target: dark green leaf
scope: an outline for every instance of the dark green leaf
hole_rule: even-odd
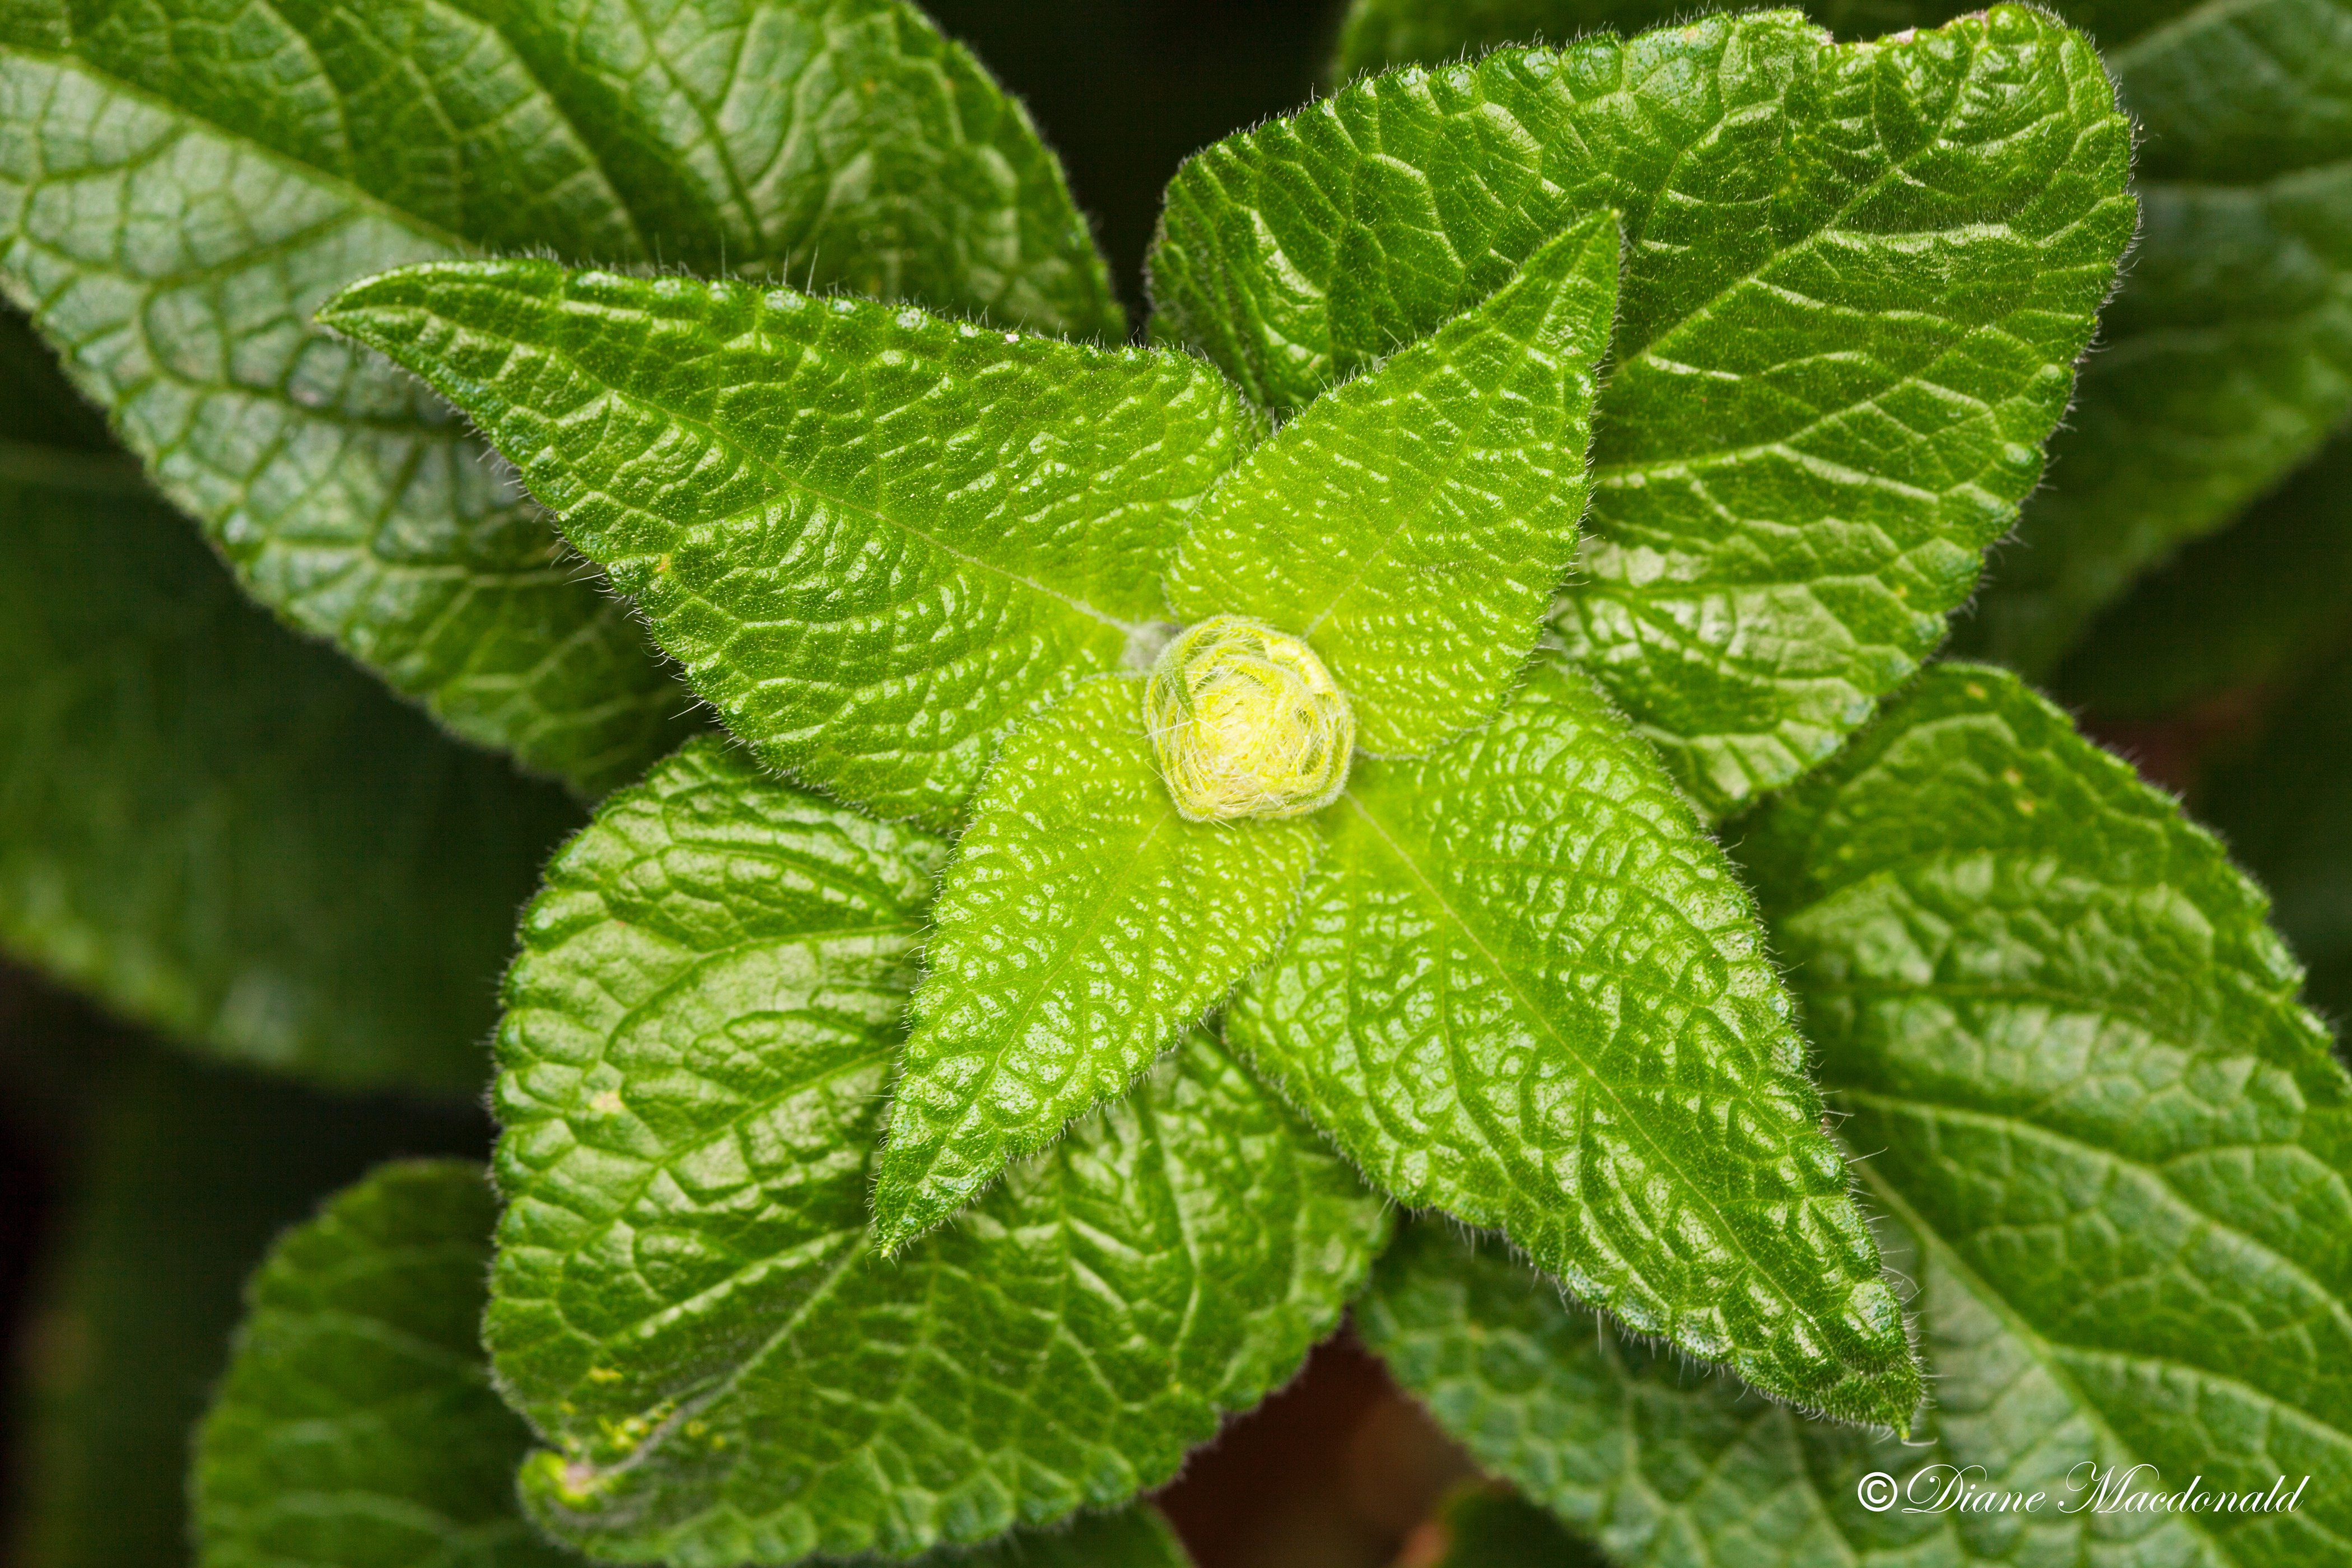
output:
[[[1169,603],[1188,622],[1224,613],[1248,616],[1304,637],[1351,700],[1360,746],[1374,755],[1418,755],[1493,712],[1533,646],[1551,594],[1573,555],[1586,494],[1582,460],[1591,427],[1596,362],[1607,344],[1615,306],[1619,236],[1612,214],[1586,217],[1537,251],[1517,277],[1468,312],[1308,406],[1229,476],[1203,507],[1170,572]]]
[[[197,1436],[192,1498],[203,1568],[397,1568],[443,1563],[493,1568],[577,1561],[537,1536],[517,1510],[511,1473],[529,1447],[529,1430],[493,1392],[478,1338],[495,1205],[481,1165],[455,1160],[388,1163],[330,1201],[317,1216],[280,1237],[246,1289],[247,1313],[225,1378]]]
[[[1477,1247],[1435,1225],[1410,1226],[1383,1258],[1355,1317],[1360,1332],[1405,1387],[1488,1468],[1511,1479],[1528,1497],[1598,1539],[1611,1561],[1637,1568],[1716,1563],[1748,1568],[1898,1568],[1989,1562],[2073,1562],[2064,1550],[2090,1533],[2080,1519],[2020,1542],[2000,1542],[2003,1519],[1965,1550],[1946,1517],[1871,1512],[1858,1506],[1857,1485],[1870,1472],[1910,1473],[1950,1457],[1935,1439],[1936,1415],[1910,1443],[1807,1418],[1670,1353],[1660,1353],[1560,1295],[1495,1246]],[[1997,1458],[2021,1446],[2033,1462],[2067,1453],[2079,1430],[2051,1432],[2034,1424],[2048,1412],[2045,1385],[2032,1385],[2010,1407],[1980,1411],[1976,1426],[2000,1435],[1974,1450]],[[1953,1390],[1948,1369],[1935,1386],[1939,1402],[1998,1397],[1998,1388]],[[2194,1557],[2117,1556],[2116,1563],[2198,1563]],[[2095,1538],[2147,1532],[2128,1518]],[[2042,1436],[2054,1438],[2044,1454],[2031,1448]]]
[[[2143,569],[2185,542],[2217,529],[2305,461],[2352,410],[2352,15],[2336,0],[2064,0],[2051,9],[2095,37],[2141,134],[2136,187],[2145,219],[2125,288],[2103,316],[2104,350],[2085,362],[2068,425],[2051,439],[2051,483],[2027,502],[2020,543],[2003,552],[1968,638],[2005,658],[2044,669],[2084,637],[2086,620]],[[1412,62],[1433,65],[1503,44],[1668,22],[1683,9],[1664,0],[1354,0],[1343,30],[1338,68],[1342,74]],[[1808,13],[1848,38],[1944,23],[1969,9],[1969,0],[1815,0]]]
[[[970,1542],[1126,1499],[1171,1475],[1185,1450],[1289,1373],[1360,1282],[1387,1226],[1380,1205],[1307,1129],[1199,1033],[1121,1103],[1077,1124],[1049,1153],[1020,1166],[959,1221],[886,1263],[866,1228],[868,1170],[929,890],[944,843],[803,795],[714,742],[697,742],[606,807],[558,861],[529,917],[500,1040],[499,1183],[508,1195],[488,1331],[502,1385],[556,1446],[526,1466],[524,1488],[538,1519],[600,1557],[697,1567]]]
[[[374,1162],[394,1152],[479,1149],[479,1116],[323,1097],[287,1084],[153,1050],[132,1055],[100,1104],[36,1310],[17,1347],[27,1398],[12,1503],[18,1531],[9,1560],[34,1568],[165,1568],[186,1561],[185,1484],[190,1436],[226,1359],[241,1285],[277,1232]],[[45,1049],[87,1048],[87,1041],[26,1041]]]
[[[1076,1115],[1124,1093],[1136,1077],[1270,952],[1292,914],[1318,841],[1301,821],[1196,823],[1182,819],[1157,773],[1141,720],[1139,679],[1107,678],[1091,681],[1009,740],[942,879],[889,1123],[888,1143],[876,1167],[875,1228],[878,1246],[893,1250],[961,1206],[1015,1160],[1046,1147]]]
[[[631,775],[675,740],[684,702],[623,611],[562,553],[553,531],[441,407],[395,373],[311,328],[310,310],[341,285],[387,267],[488,249],[550,249],[583,260],[747,267],[898,293],[1050,331],[1117,331],[1120,313],[1057,167],[1021,112],[964,53],[898,0],[692,0],[652,14],[601,0],[292,1],[227,18],[198,0],[18,0],[0,20],[0,288],[32,311],[173,501],[201,519],[252,592],[303,630],[331,637],[454,727],[593,790]]]
[[[1146,647],[1163,615],[1158,569],[1201,497],[1243,449],[1250,431],[1235,398],[1210,369],[1181,354],[1077,346],[842,298],[824,301],[787,289],[568,271],[544,261],[425,267],[347,289],[320,317],[415,369],[475,417],[583,551],[639,602],[694,685],[770,763],[878,811],[948,825],[969,801],[1008,721]]]
[[[519,1511],[512,1471],[530,1444],[524,1423],[498,1401],[478,1336],[495,1207],[480,1165],[453,1161],[390,1163],[332,1200],[319,1216],[281,1238],[247,1290],[248,1311],[230,1368],[198,1437],[194,1500],[204,1568],[371,1568],[373,1564],[462,1563],[472,1568],[580,1562],[538,1535]],[[1064,1531],[1017,1536],[982,1553],[924,1558],[923,1564],[1057,1568],[1185,1568],[1188,1559],[1155,1510],[1139,1505],[1110,1515],[1083,1515]]]
[[[119,454],[0,437],[0,531],[9,566],[0,576],[0,945],[128,1016],[231,1057],[331,1082],[402,1084],[474,1094],[482,1081],[496,975],[510,950],[512,919],[548,850],[578,816],[560,790],[518,778],[505,762],[453,743],[331,652],[295,638],[247,602],[186,524],[154,500]],[[59,434],[58,411],[80,409],[15,321],[0,317],[11,405],[52,412],[28,434]]]
[[[1611,37],[1359,82],[1300,114],[1217,144],[1179,172],[1152,265],[1160,335],[1199,346],[1266,406],[1290,410],[1480,300],[1580,213],[1619,210],[1627,241],[1614,344],[1596,414],[1591,525],[1557,626],[1706,806],[1720,810],[1787,782],[1831,752],[1932,649],[2028,490],[2132,224],[2126,126],[2090,45],[2042,14],[2005,5],[1933,31],[1835,47],[1790,12],[1708,19],[1621,43]]]
[[[1920,1393],[1895,1299],[1850,1197],[1845,1163],[1819,1128],[1820,1103],[1751,903],[1650,751],[1580,676],[1546,666],[1495,723],[1419,763],[1362,763],[1328,819],[1330,842],[1286,947],[1234,1004],[1231,1037],[1397,1198],[1499,1229],[1580,1296],[1780,1397],[1846,1418],[1905,1426]]]
[[[1368,1338],[1478,1455],[1633,1562],[1858,1563],[2116,1561],[2252,1565],[2349,1563],[2344,1486],[2352,1476],[2347,1387],[2347,1086],[2321,1034],[2291,1000],[2294,973],[2262,921],[2262,899],[2204,835],[2006,675],[1952,666],[1931,673],[1853,751],[1762,815],[1747,847],[1823,1053],[1822,1071],[1875,1205],[1889,1213],[1889,1264],[1918,1285],[1915,1308],[1936,1398],[1923,1446],[1908,1449],[1810,1424],[1620,1342],[1510,1263],[1425,1231],[1400,1244],[1360,1321]],[[2084,1461],[2116,1473],[2149,1462],[2139,1489],[2280,1496],[2310,1478],[2296,1510],[2088,1510]],[[1874,1471],[1926,1502],[1950,1479],[1959,1466],[1980,1486],[2052,1500],[2033,1513],[1868,1511],[1856,1489]]]
[[[2228,529],[2191,543],[2110,606],[2052,679],[2058,696],[2107,718],[2152,719],[2245,686],[2284,684],[2352,631],[2352,434],[2347,434]],[[2256,864],[2265,881],[2274,881],[2272,865]]]

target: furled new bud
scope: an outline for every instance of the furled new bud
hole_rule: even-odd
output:
[[[1345,783],[1356,730],[1350,708],[1320,659],[1304,642],[1254,620],[1220,615],[1190,626],[1169,644],[1152,668],[1144,693],[1144,718],[1163,776],[1181,815],[1192,821],[1290,817],[1316,811],[1335,798]]]

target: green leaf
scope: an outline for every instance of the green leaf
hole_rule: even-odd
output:
[[[481,1166],[470,1163],[404,1161],[382,1166],[278,1242],[247,1289],[248,1313],[195,1447],[195,1525],[205,1568],[304,1563],[322,1568],[461,1562],[473,1567],[581,1561],[537,1534],[519,1510],[512,1473],[530,1445],[528,1428],[497,1398],[478,1335],[495,1206]],[[924,1558],[925,1564],[1022,1564],[1045,1568],[1185,1568],[1188,1560],[1156,1510],[1141,1504],[1113,1514],[1083,1516],[1064,1531],[1011,1538],[992,1551]]]
[[[1382,1186],[1411,1206],[1433,1205],[1505,1234],[1580,1296],[1781,1398],[1843,1417],[1904,1426],[1920,1394],[1896,1302],[1847,1190],[1846,1164],[1817,1126],[1821,1105],[1750,901],[1653,754],[1580,676],[1545,665],[1496,722],[1422,763],[1361,763],[1328,819],[1329,844],[1286,947],[1234,1004],[1230,1036]]]
[[[1720,1377],[1705,1375],[1570,1302],[1492,1245],[1481,1247],[1437,1225],[1409,1226],[1382,1259],[1354,1318],[1359,1331],[1400,1383],[1487,1468],[1510,1479],[1532,1500],[1598,1540],[1611,1561],[1633,1568],[1678,1568],[1695,1563],[1796,1568],[1906,1568],[1915,1563],[2071,1561],[2063,1548],[2079,1538],[2145,1533],[2143,1521],[2053,1520],[2042,1533],[2016,1532],[2013,1519],[1990,1520],[1964,1548],[1948,1516],[1873,1513],[1858,1506],[1856,1485],[1872,1471],[1909,1475],[1952,1454],[1935,1440],[1937,1413],[1910,1442],[1807,1418]],[[2048,1389],[2029,1385],[2011,1407],[1984,1410],[1973,1426],[2025,1441],[2056,1437],[2034,1463],[2061,1455],[2060,1470],[2082,1454],[2066,1447],[2081,1434],[2035,1428]],[[1999,1385],[1954,1391],[1950,1371],[1940,1369],[1939,1403],[1999,1395]],[[2014,1472],[1996,1468],[1987,1484],[2008,1485]],[[2181,1561],[2119,1556],[2122,1563]]]
[[[882,813],[949,825],[971,798],[1006,723],[1146,647],[1163,615],[1157,567],[1202,496],[1251,434],[1235,399],[1213,371],[1184,356],[1134,349],[1105,351],[941,320],[917,310],[746,285],[569,271],[543,260],[441,265],[392,274],[345,290],[320,318],[415,369],[470,414],[562,520],[570,539],[639,603],[697,689],[771,764]]]
[[[2352,76],[2339,65],[2352,49],[2352,16],[2333,0],[2070,0],[2051,9],[2097,37],[2122,106],[2140,125],[2137,191],[2144,219],[2126,286],[2102,316],[2103,350],[2085,361],[2067,426],[2051,438],[2051,482],[2027,501],[2020,544],[2004,552],[1965,637],[2007,661],[2046,671],[2073,646],[2095,647],[2085,623],[2138,574],[2188,541],[2219,529],[2309,457],[2352,412]],[[1682,8],[1654,0],[1355,0],[1343,29],[1337,69],[1345,74],[1415,61],[1431,66],[1496,45],[1671,21]],[[1967,0],[1816,0],[1808,13],[1843,37],[1940,25],[1967,9]]]
[[[894,292],[1050,331],[1117,332],[1120,311],[1059,172],[1020,109],[911,8],[889,0],[694,0],[655,15],[599,0],[362,0],[351,6],[295,0],[225,22],[201,1],[24,0],[0,22],[0,289],[30,310],[173,501],[201,520],[250,590],[300,629],[333,639],[467,737],[501,746],[591,792],[632,775],[676,740],[683,702],[625,614],[566,559],[551,530],[444,409],[394,372],[311,327],[311,310],[344,283],[390,267],[487,250],[550,249],[580,260],[746,267]]]
[[[877,1244],[892,1251],[948,1216],[1001,1174],[1008,1162],[1045,1149],[1076,1115],[1123,1094],[1137,1076],[1270,953],[1293,912],[1318,841],[1305,821],[1185,821],[1159,777],[1141,719],[1139,679],[1092,680],[1008,741],[942,879],[889,1122],[888,1142],[877,1164],[874,1205]]]
[[[390,1163],[330,1201],[314,1218],[280,1237],[246,1289],[247,1310],[226,1374],[196,1438],[193,1488],[194,1526],[204,1568],[312,1563],[323,1568],[402,1568],[425,1562],[461,1562],[484,1568],[576,1562],[531,1531],[515,1505],[511,1471],[529,1447],[529,1431],[492,1390],[478,1339],[495,1204],[479,1164],[446,1160]]]
[[[352,1101],[158,1050],[139,1049],[110,1068],[58,1225],[41,1267],[47,1277],[16,1347],[24,1376],[15,1437],[10,1561],[45,1568],[164,1568],[187,1561],[186,1476],[190,1434],[223,1367],[242,1282],[281,1227],[303,1216],[320,1198],[395,1150],[436,1151],[479,1147],[480,1116],[394,1101]],[[25,1039],[26,1047],[93,1055],[89,1037]]]
[[[2271,709],[2252,745],[2210,769],[2198,794],[2199,804],[2245,864],[2264,881],[2276,901],[2275,920],[2310,971],[2308,989],[2312,1002],[2339,1020],[2352,1014],[2352,774],[2345,762],[2352,753],[2352,647],[2328,657]]]
[[[185,523],[155,500],[119,453],[62,444],[97,438],[68,416],[83,410],[16,320],[0,315],[0,402],[38,418],[0,438],[0,947],[126,1015],[226,1056],[324,1081],[479,1092],[495,977],[510,952],[512,918],[550,848],[577,820],[577,808],[556,788],[518,778],[505,762],[452,742],[331,652],[292,637],[248,603]]]
[[[1718,812],[1789,781],[1830,753],[1935,646],[2042,469],[2039,449],[2065,407],[2072,373],[2133,225],[2126,125],[2089,43],[2039,13],[2004,5],[1934,31],[1836,47],[1790,12],[1708,18],[1622,43],[1608,37],[1359,82],[1296,116],[1219,142],[1179,172],[1151,265],[1158,336],[1197,346],[1269,408],[1291,410],[1488,295],[1575,214],[1621,212],[1627,243],[1611,368],[1595,413],[1590,527],[1556,626],[1705,806]]]
[[[1359,1320],[1367,1339],[1476,1455],[1631,1562],[2099,1561],[2294,1565],[2352,1563],[2352,1084],[2294,994],[2296,971],[2263,922],[2263,896],[2173,805],[2074,733],[2064,716],[2000,671],[1948,665],[1928,673],[1855,747],[1754,820],[1743,847],[1822,1053],[1821,1072],[1874,1206],[1888,1215],[1888,1263],[1919,1288],[1914,1305],[1935,1399],[1922,1448],[1906,1450],[1797,1419],[1625,1345],[1516,1266],[1424,1228],[1393,1249]],[[1970,1467],[1979,1484],[2053,1499],[2031,1521],[2006,1514],[1867,1512],[1855,1490],[1865,1473],[1886,1471],[1906,1488],[1930,1465]],[[2155,1465],[2146,1491],[2263,1492],[2311,1477],[2297,1510],[2091,1511],[2075,1470]]]
[[[2216,1553],[2284,1563],[2352,1556],[2352,1083],[2318,1023],[2294,1002],[2301,973],[2265,920],[2265,897],[2173,803],[2075,734],[2064,715],[1997,670],[1954,665],[1934,670],[1854,748],[1757,821],[1742,848],[1806,1008],[1821,1066],[1874,1200],[1917,1233],[1931,1332],[1967,1341],[1990,1370],[1972,1373],[1936,1353],[1954,1451],[1963,1453],[1958,1384],[1991,1392],[2029,1375],[2048,1389],[2041,1432],[2063,1419],[2111,1459],[2153,1463],[2176,1484],[2200,1473],[2215,1490],[2267,1488],[2279,1471],[2314,1477],[2301,1513],[2276,1521],[2210,1520]]]
[[[886,1263],[866,1233],[869,1168],[930,882],[945,844],[801,795],[715,742],[698,742],[607,805],[559,860],[526,922],[500,1040],[499,1185],[507,1195],[487,1331],[501,1385],[556,1447],[528,1464],[523,1481],[535,1518],[600,1558],[698,1568],[824,1554],[908,1553],[1119,1502],[1171,1475],[1185,1451],[1288,1374],[1355,1290],[1387,1228],[1382,1208],[1320,1141],[1200,1033],[1117,1104],[1019,1167],[960,1221]]]
[[[1170,571],[1170,605],[1187,622],[1225,613],[1249,616],[1305,637],[1350,697],[1363,749],[1376,755],[1419,754],[1492,713],[1533,646],[1552,592],[1572,558],[1586,496],[1582,460],[1591,428],[1595,363],[1606,346],[1615,306],[1619,238],[1613,214],[1588,216],[1538,249],[1517,276],[1475,308],[1309,406],[1223,480],[1201,512]]]
[[[2285,684],[2352,632],[2352,432],[2339,437],[2284,486],[2220,532],[2190,543],[2163,566],[2148,573],[2101,615],[2051,681],[2059,698],[2108,718],[2152,719],[2246,686]],[[2257,862],[2255,868],[2276,890],[2273,867]]]

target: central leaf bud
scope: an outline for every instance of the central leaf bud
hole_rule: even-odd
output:
[[[1334,799],[1345,783],[1356,731],[1350,708],[1323,663],[1304,641],[1243,616],[1217,616],[1185,629],[1164,648],[1150,675],[1144,693],[1144,719],[1164,778],[1181,815],[1192,821],[1289,817],[1316,811]]]

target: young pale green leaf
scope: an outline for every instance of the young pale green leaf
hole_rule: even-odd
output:
[[[304,631],[332,638],[457,730],[593,790],[632,775],[676,740],[685,702],[624,612],[569,560],[544,521],[438,404],[389,369],[311,327],[311,310],[341,285],[391,266],[485,250],[551,250],[582,260],[748,267],[895,293],[1045,331],[1116,333],[1121,318],[1081,217],[1025,116],[965,53],[898,0],[689,0],[652,13],[604,0],[289,1],[225,22],[200,0],[23,0],[0,14],[0,289],[31,310],[173,500],[200,519],[252,592]]]
[[[1271,952],[1293,912],[1318,842],[1305,821],[1191,822],[1181,817],[1158,773],[1140,713],[1140,679],[1112,677],[1092,680],[1008,741],[941,881],[889,1121],[888,1142],[877,1163],[874,1206],[877,1244],[892,1250],[946,1218],[1002,1173],[1007,1163],[1046,1147],[1076,1115],[1124,1093],[1135,1078]]]
[[[1846,1164],[1819,1127],[1820,1100],[1805,1073],[1805,1051],[1747,895],[1648,748],[1580,676],[1547,664],[1496,721],[1422,763],[1361,763],[1328,820],[1329,843],[1285,948],[1243,993],[1228,1019],[1232,1038],[1391,1194],[1504,1233],[1580,1296],[1782,1398],[1845,1418],[1906,1426],[1920,1392],[1896,1302],[1847,1190]]]
[[[524,1488],[535,1518],[597,1557],[696,1567],[870,1552],[899,1555],[1117,1503],[1171,1475],[1186,1450],[1290,1372],[1353,1293],[1387,1230],[1382,1207],[1309,1130],[1199,1033],[1121,1103],[1076,1126],[1046,1154],[1019,1166],[964,1217],[886,1262],[866,1230],[868,1169],[941,840],[833,806],[765,776],[742,756],[702,741],[613,799],[557,863],[528,918],[500,1038],[499,1184],[507,1195],[487,1331],[501,1386],[555,1447],[526,1465]]]
[[[1532,647],[1552,593],[1572,558],[1586,495],[1582,461],[1591,426],[1596,363],[1608,342],[1615,306],[1619,236],[1613,214],[1586,216],[1538,249],[1515,279],[1462,316],[1310,405],[1229,475],[1202,509],[1169,574],[1169,604],[1188,622],[1223,613],[1249,616],[1305,637],[1350,698],[1361,747],[1374,755],[1418,755],[1493,712]]]
[[[1163,613],[1158,567],[1212,481],[1240,455],[1252,428],[1215,373],[1186,356],[1136,349],[1108,351],[946,321],[909,309],[746,285],[572,271],[541,260],[427,266],[372,279],[341,293],[319,317],[416,371],[473,416],[585,552],[647,612],[657,641],[685,664],[690,682],[770,763],[875,810],[946,826],[967,805],[1006,723],[1145,647]]]
[[[388,1153],[478,1148],[483,1121],[472,1110],[327,1095],[159,1049],[126,1050],[84,1026],[62,1037],[35,1036],[22,1006],[11,1006],[11,1055],[38,1052],[80,1079],[92,1098],[86,1136],[72,1161],[73,1189],[45,1238],[44,1283],[19,1344],[23,1368],[11,1491],[11,1561],[49,1568],[120,1568],[186,1563],[189,1436],[222,1372],[244,1282],[279,1230]],[[10,1063],[11,1117],[25,1111],[21,1062]]]
[[[1822,1053],[1822,1074],[1885,1228],[1890,1266],[1909,1279],[1935,1400],[1924,1445],[1909,1448],[1800,1419],[1628,1345],[1515,1264],[1422,1226],[1392,1250],[1358,1320],[1368,1342],[1478,1457],[1632,1563],[1864,1563],[2114,1562],[2288,1567],[2352,1562],[2352,1085],[2293,995],[2296,973],[2263,922],[2262,896],[2172,805],[2074,733],[2063,716],[1998,671],[1949,666],[1931,673],[1853,749],[1756,820],[1745,847]],[[1978,1486],[2047,1496],[2036,1513],[1872,1511],[1858,1505],[1862,1477],[1885,1471],[1906,1504],[1927,1503],[1964,1467]],[[2088,1461],[2111,1477],[2150,1464],[2130,1490],[2300,1497],[2296,1508],[2093,1509]]]
[[[390,1163],[330,1201],[317,1216],[280,1237],[246,1289],[247,1313],[195,1447],[192,1493],[200,1568],[398,1568],[441,1561],[489,1568],[576,1562],[530,1528],[515,1504],[512,1471],[530,1447],[530,1431],[493,1392],[478,1336],[495,1204],[480,1164],[449,1160]]]
[[[2352,431],[2332,441],[2316,458],[2229,528],[2191,543],[2107,608],[2050,682],[2064,703],[2087,707],[2104,718],[2153,719],[2249,685],[2284,686],[2352,635]],[[2252,868],[2276,893],[2281,865],[2255,861]]]
[[[331,652],[292,637],[248,603],[187,525],[152,495],[129,460],[109,447],[18,320],[0,314],[0,404],[12,411],[0,450],[0,947],[129,1016],[227,1057],[338,1084],[390,1084],[475,1094],[483,1078],[494,979],[510,950],[512,913],[578,810],[557,788],[517,778],[506,763],[452,742]]]
[[[2133,226],[2127,127],[2092,47],[2042,13],[2002,5],[1935,30],[1839,47],[1790,12],[1703,19],[1622,42],[1609,37],[1360,81],[1297,115],[1218,143],[1179,172],[1151,264],[1158,335],[1198,346],[1266,407],[1291,410],[1485,298],[1576,214],[1621,212],[1627,244],[1610,370],[1595,412],[1590,525],[1556,626],[1705,806],[1720,811],[1788,782],[1833,750],[1935,646],[2041,470],[2040,447],[2065,407],[2072,373]]]

